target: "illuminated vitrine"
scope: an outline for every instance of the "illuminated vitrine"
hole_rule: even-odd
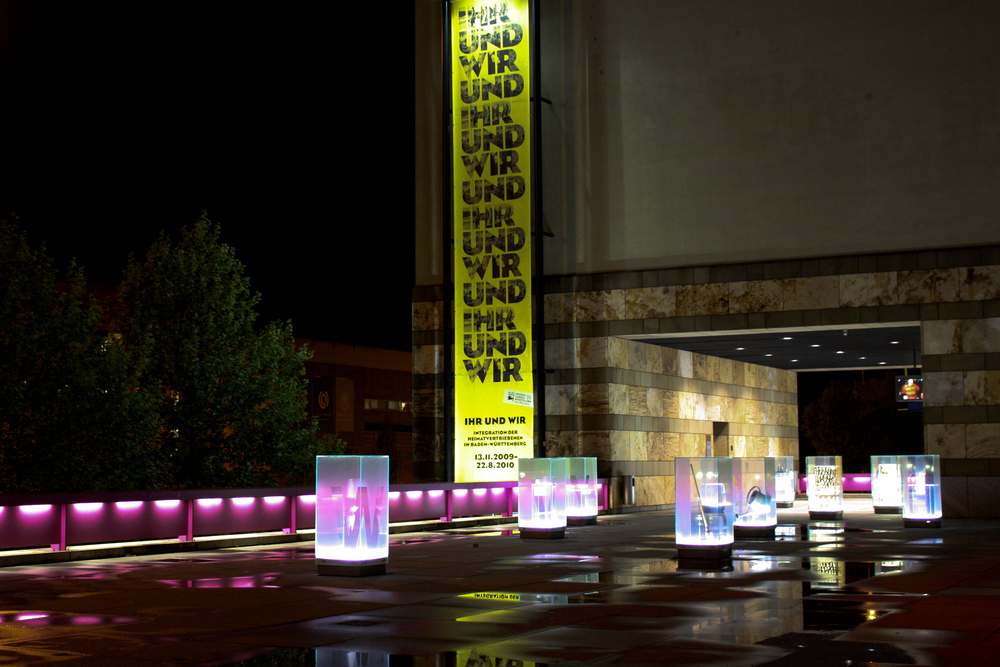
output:
[[[734,539],[733,474],[733,459],[728,457],[704,457],[700,458],[675,458],[675,537],[679,559],[730,558]]]
[[[773,538],[777,519],[775,484],[775,459],[768,457],[746,457],[733,459],[733,475],[734,533],[735,537]]]
[[[940,460],[938,455],[905,455],[899,457],[902,480],[902,511],[905,527],[940,527],[942,514],[940,475]]]
[[[775,463],[775,495],[777,508],[793,508],[798,486],[797,458],[792,456],[773,456]]]
[[[566,479],[567,463],[565,458],[519,458],[518,463],[518,521],[519,533],[522,538],[532,538],[551,539],[564,537],[567,523],[566,512]]]
[[[388,556],[388,469],[389,461],[387,456],[318,456],[316,472],[316,524],[315,557],[319,574],[359,576],[385,573]]]
[[[843,493],[842,460],[840,456],[812,456],[806,457],[808,506],[811,519],[838,519],[843,517]]]
[[[568,525],[581,525],[596,524],[598,512],[597,459],[593,457],[566,457],[567,472],[566,493],[566,512]]]
[[[899,457],[894,455],[874,455],[870,457],[871,463],[871,484],[873,509],[875,513],[884,514],[898,514],[902,512],[902,486],[900,470]]]

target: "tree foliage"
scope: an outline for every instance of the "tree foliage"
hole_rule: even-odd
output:
[[[894,378],[889,376],[864,379],[852,384],[839,380],[834,381],[821,395],[817,402],[805,408],[801,428],[819,455],[842,455],[844,471],[864,472],[869,470],[871,455],[919,454],[923,449],[922,424],[918,413],[901,412],[895,400]]]
[[[165,461],[154,440],[161,427],[152,409],[152,395],[136,382],[144,361],[140,355],[131,355],[98,334],[102,311],[86,291],[83,270],[73,262],[61,276],[43,248],[31,249],[26,235],[11,221],[0,221],[0,493],[134,489],[155,487],[164,481]]]
[[[193,226],[184,228],[176,245],[163,233],[140,262],[130,257],[119,292],[120,301],[112,327],[121,334],[124,347],[146,359],[139,382],[157,393],[156,413],[164,425],[157,442],[168,458],[175,485],[192,488],[255,486],[303,482],[311,478],[315,454],[332,450],[332,443],[317,442],[315,423],[307,418],[304,364],[310,352],[295,347],[290,323],[269,323],[258,331],[254,326],[259,295],[253,292],[233,249],[220,241],[220,228],[203,215]]]

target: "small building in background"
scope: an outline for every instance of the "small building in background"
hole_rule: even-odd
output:
[[[297,339],[297,343],[312,350],[313,358],[305,364],[309,385],[309,413],[318,419],[321,433],[335,434],[346,443],[346,455],[386,455],[390,457],[390,479],[392,483],[406,483],[412,481],[412,353],[366,347],[312,339]]]

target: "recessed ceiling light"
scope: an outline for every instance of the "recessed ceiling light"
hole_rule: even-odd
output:
[[[742,347],[739,347],[735,349],[738,351],[742,351],[746,348]]]
[[[900,342],[898,341],[891,341],[890,344],[897,344]]]
[[[768,353],[764,356],[769,357],[773,356],[772,353]]]
[[[791,362],[794,363],[798,362],[798,359],[792,359]]]
[[[812,344],[811,347],[813,348],[817,348],[821,346],[818,344]]]
[[[878,363],[880,364],[878,365],[884,365],[887,363],[883,361]]]
[[[792,340],[792,337],[788,336],[784,337],[783,336],[783,340]]]
[[[843,350],[839,350],[838,349],[837,354],[844,354],[844,351]]]

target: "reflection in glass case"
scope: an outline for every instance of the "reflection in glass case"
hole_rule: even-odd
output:
[[[895,455],[874,455],[870,457],[871,463],[871,480],[873,511],[878,514],[898,514],[902,512],[902,487],[899,461],[899,457]]]
[[[733,502],[733,459],[726,457],[706,457],[702,458],[675,458],[675,535],[679,558],[686,559],[715,558],[730,558],[732,553],[734,513]]]
[[[797,490],[798,482],[797,458],[792,456],[779,456],[773,457],[775,461],[775,495],[777,508],[793,508]]]
[[[733,496],[734,510],[734,537],[773,538],[777,519],[777,509],[775,499],[775,459],[768,457],[748,457],[733,459],[734,492]]]
[[[598,507],[597,468],[597,459],[593,457],[567,457],[566,507],[568,525],[589,525],[597,523]]]
[[[843,517],[843,491],[842,460],[840,456],[806,456],[808,505],[811,519],[838,519]]]
[[[316,522],[315,557],[319,574],[361,576],[385,573],[388,556],[388,471],[389,461],[387,456],[318,456],[316,472]]]
[[[942,514],[940,475],[940,460],[938,455],[907,455],[899,457],[902,480],[903,505],[902,510],[905,527],[940,527]]]
[[[522,538],[534,538],[551,539],[564,537],[567,523],[566,514],[566,481],[567,463],[565,458],[519,458],[518,463],[518,519],[519,533]]]

